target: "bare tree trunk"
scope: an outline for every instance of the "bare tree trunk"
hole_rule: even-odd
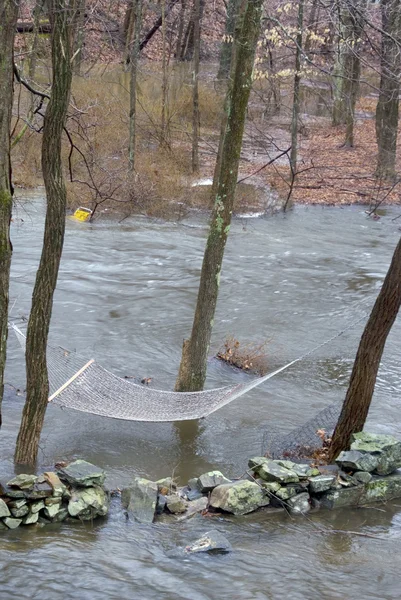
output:
[[[192,173],[199,173],[199,138],[200,122],[199,99],[199,80],[200,58],[201,27],[200,24],[201,14],[200,0],[194,0],[194,50],[193,73],[193,120],[192,153]]]
[[[393,179],[396,174],[396,159],[399,110],[400,79],[401,71],[401,3],[397,0],[381,0],[382,24],[381,71],[380,93],[376,111],[376,135],[378,147],[378,159],[376,172],[379,177]]]
[[[349,447],[351,434],[362,431],[368,414],[375,386],[377,374],[387,338],[401,306],[401,239],[396,248],[388,271],[362,336],[354,364],[348,389],[339,420],[335,429],[330,447],[329,460],[333,460],[341,451]]]
[[[15,454],[15,463],[34,465],[37,459],[39,441],[48,401],[49,389],[46,354],[54,291],[56,286],[64,238],[66,202],[66,190],[63,176],[61,155],[62,135],[69,103],[72,75],[71,57],[74,37],[76,0],[49,0],[49,15],[52,25],[52,59],[53,79],[51,97],[45,114],[42,145],[42,166],[47,198],[47,209],[42,253],[33,293],[31,311],[28,326],[26,348],[27,394]]]
[[[85,36],[85,20],[86,0],[78,0],[78,11],[76,19],[77,21],[74,49],[74,74],[80,76],[83,57],[83,51]]]
[[[192,331],[190,339],[184,342],[181,363],[176,385],[176,391],[195,391],[203,389],[206,376],[207,359],[219,289],[220,277],[226,241],[229,233],[233,207],[247,106],[252,84],[252,75],[256,46],[259,34],[263,0],[248,0],[240,32],[235,41],[236,55],[234,78],[228,89],[226,102],[227,116],[221,162],[218,177],[217,193],[215,199],[210,228],[203,261],[199,290]]]
[[[166,26],[165,0],[161,0],[162,22],[162,38],[163,42],[162,57],[162,87],[161,110],[161,145],[164,146],[167,141],[167,114],[166,116],[167,108],[168,80],[167,77],[167,61]]]
[[[301,57],[303,49],[302,45],[303,33],[304,5],[304,0],[299,0],[298,13],[298,21],[297,25],[298,29],[296,39],[295,71],[294,80],[293,103],[291,130],[291,148],[290,161],[292,173],[295,174],[297,170],[298,144],[298,130],[300,107]]]
[[[39,35],[40,18],[43,11],[43,0],[36,0],[35,6],[33,12],[33,38],[31,46],[30,54],[29,67],[29,78],[34,79],[36,71],[37,59],[37,51]]]
[[[9,280],[12,249],[10,238],[10,225],[12,210],[12,196],[13,192],[11,179],[10,142],[10,133],[13,99],[13,51],[15,30],[19,7],[19,3],[14,0],[6,0],[0,4],[0,428],[2,421],[1,408],[4,389],[4,371],[5,367],[8,326]]]
[[[217,77],[218,80],[223,80],[227,79],[230,73],[233,44],[237,17],[240,10],[241,0],[228,0],[227,7],[227,14],[225,26],[225,31],[220,50],[219,67]]]
[[[176,44],[175,57],[177,61],[181,60],[181,52],[182,44],[184,29],[185,22],[186,4],[186,0],[181,0],[181,5],[179,19],[178,31]]]
[[[360,75],[360,53],[361,39],[365,24],[365,15],[367,0],[340,0],[338,6],[338,20],[339,34],[337,54],[333,80],[334,84],[333,125],[346,124],[345,146],[352,147],[354,143],[353,135],[355,107],[359,89]]]
[[[129,145],[129,156],[130,170],[135,171],[135,154],[136,132],[136,109],[137,87],[137,80],[138,66],[140,51],[140,38],[142,23],[142,0],[134,0],[135,5],[134,7],[135,15],[134,38],[130,55],[130,69],[131,73],[130,82],[130,122]]]

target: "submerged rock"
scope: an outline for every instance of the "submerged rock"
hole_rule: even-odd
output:
[[[90,487],[94,485],[101,486],[104,484],[106,475],[104,470],[84,460],[77,460],[64,467],[59,469],[58,473],[62,479],[64,479],[71,484],[75,486]]]
[[[212,492],[210,499],[210,505],[215,508],[220,509],[238,515],[243,515],[254,511],[263,506],[267,506],[270,502],[270,500],[266,493],[254,482],[243,480],[232,483],[224,484],[216,487]]]
[[[347,506],[355,506],[359,504],[361,500],[362,494],[362,488],[358,486],[358,487],[343,488],[334,490],[330,490],[324,493],[323,494],[320,499],[321,506],[329,509],[333,509],[342,507]]]
[[[73,517],[77,517],[82,520],[90,520],[99,516],[104,516],[107,514],[109,506],[109,497],[106,491],[100,487],[92,487],[74,491],[68,505],[68,513]],[[54,515],[54,518],[59,511],[59,507],[56,505],[46,507],[45,513]]]
[[[186,552],[191,553],[207,552],[220,553],[227,553],[232,551],[232,547],[228,540],[225,537],[225,536],[216,530],[213,530],[206,533],[192,544],[186,547]]]
[[[397,472],[387,476],[373,476],[371,480],[362,487],[362,493],[360,503],[365,504],[372,502],[385,502],[395,498],[401,498],[401,472]]]
[[[127,510],[128,516],[141,523],[152,523],[155,515],[158,492],[158,487],[157,483],[139,477],[134,479],[130,486],[122,491],[121,499],[123,507]]]
[[[228,479],[219,471],[211,471],[200,476],[197,481],[197,486],[198,490],[202,493],[207,493],[211,491],[216,487],[223,484],[230,483],[232,481]]]

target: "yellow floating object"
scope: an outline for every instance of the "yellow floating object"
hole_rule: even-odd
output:
[[[82,207],[80,207],[74,212],[73,217],[78,220],[84,222],[89,220],[92,214],[92,210]]]

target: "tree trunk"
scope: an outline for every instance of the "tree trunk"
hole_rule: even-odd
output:
[[[49,389],[46,354],[54,291],[56,286],[63,245],[65,227],[66,191],[63,174],[61,156],[62,135],[69,103],[72,75],[72,66],[71,62],[74,33],[76,0],[50,0],[49,5],[50,18],[52,25],[52,63],[53,77],[51,97],[45,114],[42,145],[42,166],[47,198],[47,209],[42,253],[33,293],[31,311],[28,326],[26,348],[27,394],[15,454],[15,463],[34,465],[37,459],[39,441],[48,401]]]
[[[186,4],[186,0],[181,0],[181,5],[179,19],[177,38],[176,44],[175,57],[177,61],[181,60],[181,52],[182,44],[184,29],[185,22]]]
[[[74,74],[80,76],[83,57],[83,51],[85,35],[85,20],[86,0],[78,0],[78,9],[76,17],[77,21],[75,40],[74,49]]]
[[[222,263],[232,215],[247,106],[252,84],[252,75],[256,46],[259,34],[263,0],[248,0],[239,35],[235,40],[236,56],[234,78],[228,89],[226,105],[227,117],[219,171],[216,175],[218,182],[210,228],[203,261],[197,302],[191,336],[189,340],[184,342],[181,362],[176,387],[176,391],[195,391],[203,389],[206,376],[207,358],[217,301]]]
[[[381,70],[380,92],[376,112],[376,135],[378,147],[378,159],[376,172],[379,177],[393,179],[396,174],[396,160],[399,107],[401,64],[401,3],[397,0],[381,0],[382,23]]]
[[[12,196],[13,192],[11,179],[10,142],[10,130],[12,113],[13,97],[13,51],[15,30],[19,7],[19,3],[14,0],[4,0],[0,6],[0,428],[2,421],[1,408],[4,389],[4,371],[5,367],[8,324],[9,279],[12,249],[10,238],[10,225],[12,209]]]
[[[136,132],[136,109],[137,87],[137,80],[138,66],[140,51],[140,36],[142,24],[142,0],[134,0],[135,6],[133,7],[135,24],[134,27],[134,38],[130,55],[130,69],[131,73],[130,82],[130,113],[129,154],[130,171],[135,171],[135,154]]]
[[[165,146],[167,142],[167,98],[168,90],[167,67],[167,62],[166,23],[165,0],[161,0],[162,22],[162,81],[161,114],[161,146]]]
[[[365,24],[365,15],[367,0],[340,0],[338,7],[338,25],[339,29],[336,62],[333,79],[334,87],[333,120],[333,125],[346,124],[346,131],[345,146],[353,147],[353,134],[355,107],[359,89],[360,75],[360,51],[361,39]]]
[[[192,152],[192,173],[199,173],[199,138],[200,122],[199,99],[199,80],[200,58],[201,27],[200,24],[201,12],[200,0],[194,0],[194,50],[193,73],[193,119]]]
[[[362,336],[354,364],[347,393],[339,419],[334,432],[329,452],[329,460],[331,461],[342,451],[349,447],[351,434],[362,431],[368,414],[375,386],[376,379],[382,355],[387,338],[401,306],[401,239],[395,250],[392,261]]]
[[[298,29],[296,39],[295,71],[294,80],[293,103],[291,130],[291,149],[290,160],[292,175],[294,176],[297,170],[298,140],[298,130],[300,107],[301,57],[303,49],[302,43],[303,33],[304,4],[304,0],[299,0],[298,15],[298,21],[297,25]]]
[[[39,35],[40,20],[43,10],[43,0],[36,0],[35,6],[33,12],[33,38],[30,51],[29,70],[29,78],[34,79],[36,71],[37,57],[37,51]]]
[[[220,50],[219,67],[217,77],[218,80],[223,80],[227,79],[230,73],[232,53],[236,22],[240,8],[241,0],[229,0],[227,6],[227,14],[225,26],[225,31]]]

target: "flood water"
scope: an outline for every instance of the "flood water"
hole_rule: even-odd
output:
[[[20,529],[0,535],[0,599],[19,598],[78,600],[133,598],[206,600],[228,596],[234,599],[394,599],[400,597],[401,539],[401,499],[385,506],[313,514],[309,520],[282,515],[266,516],[263,512],[233,519],[195,517],[182,523],[145,526],[127,522],[115,499],[108,520],[91,523],[48,526],[42,529]],[[268,340],[269,361],[273,369],[314,347],[362,316],[372,306],[400,235],[397,209],[387,209],[379,221],[369,220],[361,207],[339,209],[315,207],[295,209],[291,214],[265,218],[236,220],[231,230],[224,264],[212,346],[215,351],[229,334],[247,342]],[[206,217],[195,215],[180,224],[136,218],[119,223],[112,221],[86,225],[68,220],[64,252],[54,306],[50,341],[94,359],[119,375],[151,377],[153,387],[172,390],[178,369],[182,341],[190,332],[207,226]],[[198,424],[151,424],[116,421],[49,406],[41,443],[40,468],[51,467],[55,461],[82,457],[106,469],[110,488],[123,487],[135,474],[155,479],[175,473],[183,482],[212,467],[220,469],[228,476],[241,476],[249,457],[264,451],[271,431],[287,432],[305,422],[326,405],[343,398],[364,320],[352,329],[311,356]],[[18,205],[12,227],[13,255],[11,301],[13,318],[27,316],[40,249],[44,210],[40,194]],[[367,427],[371,431],[401,435],[400,322],[398,318],[387,344]],[[9,386],[3,406],[3,427],[0,433],[0,479],[13,475],[12,457],[23,401]],[[235,549],[227,556],[184,556],[182,548],[214,526],[227,536]],[[7,381],[16,388],[24,388],[24,360],[19,346],[10,335]],[[213,387],[241,381],[248,376],[210,360],[207,385]],[[321,534],[321,527],[373,535],[369,537],[343,533]]]

